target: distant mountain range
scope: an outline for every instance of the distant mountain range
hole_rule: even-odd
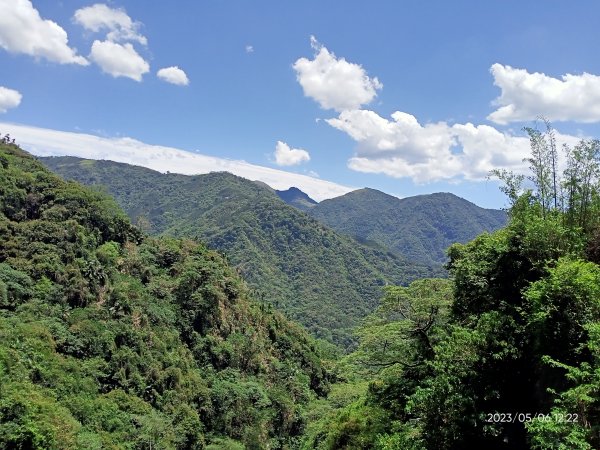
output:
[[[401,199],[370,188],[359,189],[336,198],[325,200],[319,203],[297,188],[293,187],[285,191],[276,191],[280,198],[289,204],[303,211],[337,231],[351,236],[363,244],[377,244],[396,252],[411,260],[431,265],[442,264],[446,262],[446,250],[453,242],[466,243],[482,232],[492,232],[504,226],[508,220],[505,211],[494,209],[484,209],[451,193],[438,193],[409,197]]]
[[[400,254],[412,261],[416,261],[426,264],[443,264],[446,259],[445,250],[454,242],[466,243],[484,231],[493,231],[505,226],[507,219],[506,212],[499,210],[481,208],[466,200],[449,193],[438,193],[427,195],[422,195],[400,199],[377,190],[365,188],[322,202],[307,210],[310,215],[339,232],[352,236],[364,243],[374,242]]]
[[[273,304],[304,325],[315,335],[347,347],[353,342],[352,330],[377,304],[385,284],[404,284],[421,277],[443,275],[440,266],[412,262],[378,244],[364,245],[331,229],[303,212],[285,203],[280,196],[300,208],[314,202],[298,189],[278,193],[264,184],[250,181],[225,172],[194,176],[161,173],[145,168],[107,161],[96,161],[70,157],[39,158],[49,168],[63,177],[99,187],[112,195],[135,223],[150,233],[202,239],[210,247],[222,251],[256,291],[256,295]]]

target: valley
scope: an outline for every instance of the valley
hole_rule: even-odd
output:
[[[318,204],[296,188],[283,194],[264,185],[223,172],[194,176],[161,173],[148,169],[115,162],[86,160],[73,157],[51,157],[39,159],[58,174],[105,191],[113,196],[133,221],[150,234],[201,239],[210,248],[223,252],[255,291],[257,297],[274,306],[305,326],[314,336],[348,348],[355,344],[352,331],[376,306],[386,284],[405,285],[418,278],[444,276],[445,249],[454,242],[466,242],[484,230],[493,231],[503,224],[504,212],[486,211],[461,199],[447,205],[434,195],[412,200],[400,200],[375,190],[362,190]],[[384,224],[390,232],[381,239],[373,238]],[[362,198],[365,192],[384,199],[384,203]],[[362,236],[356,235],[351,224],[357,229],[375,228],[375,232],[364,232]],[[411,201],[418,204],[408,208],[403,206]],[[436,257],[423,257],[428,252]],[[467,212],[461,222],[460,215]],[[471,209],[463,209],[466,203]]]

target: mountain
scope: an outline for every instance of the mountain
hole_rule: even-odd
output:
[[[324,200],[307,211],[310,215],[339,232],[347,234],[363,242],[374,242],[399,253],[412,260],[427,264],[443,264],[446,260],[445,250],[454,242],[466,243],[484,231],[493,231],[505,226],[507,219],[506,212],[499,210],[485,209],[450,193],[441,193],[422,195],[400,199],[374,189],[364,188],[332,199]]]
[[[305,211],[315,206],[318,202],[309,197],[306,193],[295,187],[290,187],[289,189],[284,191],[276,190],[277,195],[285,202],[290,205],[295,207],[300,210]]]
[[[95,161],[69,157],[41,158],[49,168],[62,176],[104,189],[112,195],[133,221],[152,234],[199,238],[210,247],[222,251],[255,290],[257,296],[285,312],[288,316],[304,325],[316,336],[347,347],[353,344],[352,329],[376,306],[385,284],[405,284],[416,278],[440,273],[440,269],[421,264],[413,264],[378,245],[366,246],[336,232],[281,200],[272,189],[225,172],[194,176],[163,174],[145,168],[107,161]]]
[[[320,345],[303,330],[264,304],[252,299],[252,293],[223,256],[194,241],[144,237],[110,197],[74,182],[65,182],[4,137],[0,143],[0,447],[8,449],[159,448],[164,449],[291,448],[305,428],[308,402],[327,393],[330,377],[323,367]]]

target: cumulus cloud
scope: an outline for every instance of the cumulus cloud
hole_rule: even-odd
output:
[[[580,75],[567,74],[558,79],[537,72],[531,73],[523,69],[518,69],[499,64],[493,64],[490,70],[494,78],[494,84],[501,89],[501,95],[493,102],[499,108],[487,117],[488,119],[500,124],[533,120],[541,115],[552,121],[600,122],[600,76],[584,73]]]
[[[17,107],[20,104],[22,97],[21,93],[15,90],[0,86],[0,113],[5,113],[9,109]]]
[[[392,114],[392,122],[369,110],[342,111],[338,118],[325,120],[328,124],[346,133],[353,139],[359,143],[359,155],[378,158],[396,154],[401,147],[404,158],[413,163],[425,161],[433,155],[438,153],[442,149],[451,147],[453,137],[444,123],[434,124],[428,124],[424,127],[419,124],[414,116],[398,111]]]
[[[85,65],[90,64],[83,56],[77,55],[77,51],[68,45],[68,37],[66,31],[56,23],[50,20],[42,19],[39,13],[29,0],[0,0],[0,46],[9,52],[26,54],[38,58],[44,58],[49,61],[64,64],[74,64]]]
[[[324,109],[332,109],[339,111],[356,109],[372,101],[383,86],[378,79],[369,77],[361,65],[349,62],[342,58],[337,58],[336,55],[320,44],[315,38],[311,36],[311,45],[315,51],[314,59],[300,58],[293,65],[298,81],[304,90],[304,95],[313,99]]]
[[[171,172],[192,175],[220,171],[226,171],[251,180],[259,180],[278,190],[284,190],[293,186],[297,187],[318,201],[342,195],[356,189],[312,177],[256,165],[242,161],[213,157],[169,147],[150,145],[131,138],[104,138],[88,134],[67,132],[53,130],[0,122],[0,130],[11,135],[24,148],[37,156],[51,156],[66,155],[99,160],[109,160],[142,166],[162,172]]]
[[[356,153],[348,162],[348,167],[357,171],[371,173],[379,173],[398,178],[407,177],[418,183],[437,181],[483,180],[493,168],[506,168],[522,173],[526,172],[528,163],[523,162],[524,158],[528,157],[530,150],[528,137],[502,132],[488,125],[434,123],[421,125],[413,115],[402,112],[395,112],[389,120],[369,110],[343,111],[338,118],[326,120],[329,125],[347,134],[358,143]],[[573,145],[578,142],[578,138],[556,133],[558,142]]]
[[[157,72],[157,76],[164,81],[172,84],[185,86],[189,84],[189,80],[186,74],[183,70],[176,66],[171,67],[163,68]]]
[[[91,6],[85,7],[77,10],[74,14],[73,20],[89,31],[96,32],[107,32],[106,40],[117,42],[135,41],[143,45],[147,44],[147,38],[139,33],[140,23],[134,22],[122,8],[117,9],[111,8],[105,4],[98,3]]]
[[[275,161],[277,165],[282,166],[288,166],[297,165],[310,160],[310,156],[308,151],[301,149],[290,148],[288,144],[282,141],[278,141],[274,153]]]
[[[127,77],[139,82],[142,81],[142,76],[149,71],[149,64],[136,52],[131,43],[121,44],[109,41],[99,41],[97,40],[93,43],[90,55],[90,59],[96,63],[104,72],[114,77]]]
[[[126,77],[141,82],[144,74],[150,71],[149,63],[136,51],[131,42],[136,42],[143,45],[147,44],[147,38],[138,32],[142,23],[133,21],[123,8],[112,8],[104,4],[97,4],[79,9],[74,13],[73,20],[87,30],[95,33],[106,32],[105,40],[97,40],[93,42],[89,58],[100,67],[102,71],[114,77]]]

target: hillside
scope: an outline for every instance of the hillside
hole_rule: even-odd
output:
[[[303,442],[302,450],[375,449],[447,450],[462,449],[532,450],[551,449],[600,449],[600,213],[600,140],[583,140],[574,148],[562,147],[565,170],[544,171],[551,156],[557,157],[553,144],[553,130],[549,127],[545,133],[530,128],[531,146],[530,188],[519,195],[514,181],[520,179],[513,172],[500,172],[510,204],[508,225],[493,233],[483,233],[467,244],[453,244],[449,250],[449,279],[422,279],[405,286],[388,286],[377,310],[365,319],[359,331],[359,347],[343,361],[344,384],[333,385],[328,401],[317,400]],[[587,179],[572,167],[589,169]],[[548,189],[548,179],[557,179],[556,188]],[[564,191],[557,186],[571,186]]]
[[[200,238],[210,247],[223,251],[253,287],[259,297],[281,309],[290,317],[306,326],[314,335],[345,346],[352,344],[351,329],[376,306],[384,284],[404,284],[418,277],[436,273],[436,269],[422,265],[416,265],[377,246],[367,247],[337,233],[282,201],[272,189],[227,173],[214,173],[196,176],[164,174],[147,169],[108,161],[94,161],[68,157],[42,158],[49,168],[62,176],[87,184],[103,186],[117,201],[132,219],[153,234]]]
[[[295,207],[300,210],[305,211],[314,207],[317,203],[314,199],[310,198],[306,193],[295,187],[291,187],[284,191],[277,190],[276,192],[279,197],[285,202],[290,205]]]
[[[212,442],[212,448],[239,448],[232,439],[252,448],[284,448],[302,432],[304,408],[311,397],[326,394],[328,383],[315,342],[306,332],[266,306],[252,300],[247,286],[221,256],[190,240],[145,238],[111,199],[73,182],[63,181],[13,144],[0,143],[0,438],[1,448],[164,448],[199,449]]]
[[[481,208],[468,201],[449,193],[440,193],[416,196],[400,199],[376,190],[366,188],[351,192],[345,195],[320,202],[308,211],[310,215],[339,232],[350,235],[362,241],[371,241],[398,252],[409,259],[428,264],[440,264],[446,262],[446,250],[451,244],[468,242],[484,231],[493,231],[505,226],[507,218],[504,211]]]

